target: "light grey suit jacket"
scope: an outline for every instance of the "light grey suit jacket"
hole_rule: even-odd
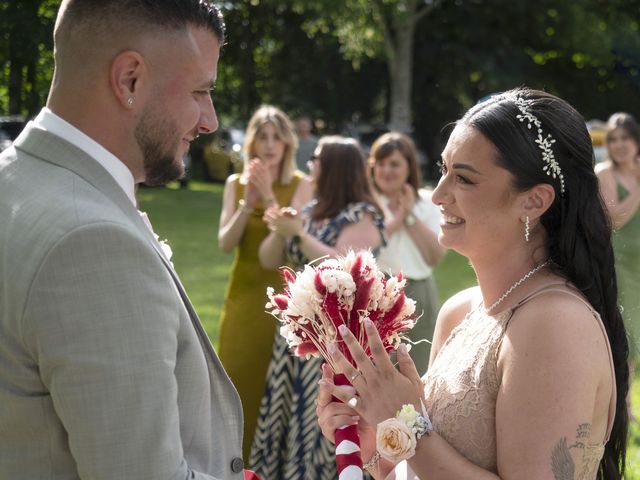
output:
[[[242,412],[239,397],[218,359],[176,275],[133,205],[112,177],[96,161],[66,141],[30,124],[11,147],[0,155],[0,479],[202,479],[242,479],[241,463]]]

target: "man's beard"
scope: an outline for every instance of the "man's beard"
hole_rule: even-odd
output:
[[[134,135],[142,152],[145,177],[144,183],[149,186],[164,185],[183,176],[184,172],[184,162],[180,159],[176,159],[178,147],[177,142],[171,145],[169,139],[176,135],[178,130],[167,118],[163,118],[159,115],[151,112],[147,108],[135,129]]]

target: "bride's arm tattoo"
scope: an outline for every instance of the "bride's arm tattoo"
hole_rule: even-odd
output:
[[[589,459],[586,455],[586,444],[590,435],[591,427],[590,422],[579,425],[576,434],[576,442],[571,445],[567,445],[567,438],[563,437],[557,445],[553,449],[551,457],[551,466],[554,476],[554,480],[578,480],[575,475],[576,471],[575,464],[570,451],[572,449],[578,449],[582,450],[581,456],[583,461],[581,478],[587,478],[583,476],[591,469],[587,464]]]

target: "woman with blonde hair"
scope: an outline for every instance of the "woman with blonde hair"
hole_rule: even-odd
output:
[[[295,153],[297,142],[291,121],[284,112],[273,106],[266,105],[259,108],[251,118],[246,131],[244,168],[242,174],[233,174],[226,180],[218,236],[219,247],[226,252],[236,250],[219,325],[218,355],[240,395],[244,412],[244,454],[247,459],[253,437],[275,330],[276,322],[265,313],[260,298],[264,297],[267,286],[277,284],[280,278],[278,272],[260,268],[258,251],[261,241],[270,233],[262,219],[266,208],[276,206],[299,208],[311,199],[311,185],[302,172],[295,170]]]

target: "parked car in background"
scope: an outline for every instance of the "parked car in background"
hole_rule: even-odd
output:
[[[8,116],[0,116],[0,152],[9,147],[25,126],[26,122],[26,118],[20,115],[12,115]]]
[[[12,143],[12,139],[10,137],[8,133],[3,130],[0,130],[0,152],[10,147]]]
[[[243,157],[244,131],[236,128],[221,128],[214,133],[205,137],[205,142],[202,146],[202,152],[201,156],[204,166],[204,180],[224,182],[231,173],[242,171]]]
[[[606,156],[606,147],[605,143],[606,129],[606,123],[600,120],[594,119],[586,122],[587,128],[589,132],[593,146],[596,162],[600,162],[604,160]]]

